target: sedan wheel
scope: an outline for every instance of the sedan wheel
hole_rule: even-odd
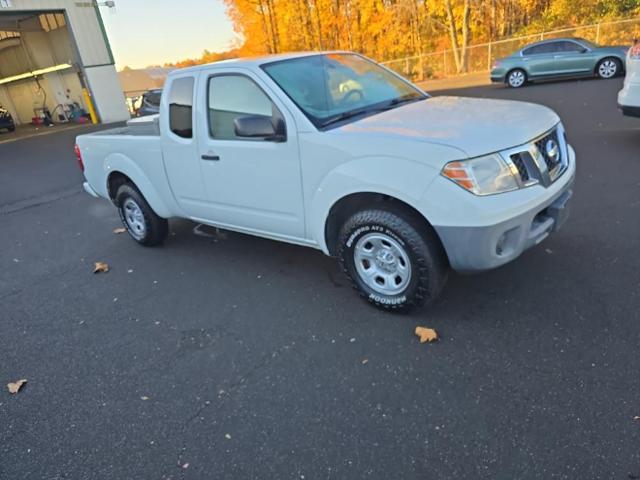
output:
[[[607,79],[615,77],[617,75],[619,68],[618,62],[613,59],[605,59],[599,64],[598,69],[598,75],[600,78]]]
[[[507,81],[508,85],[513,88],[520,88],[525,84],[526,80],[526,75],[524,71],[520,70],[515,70],[510,72],[508,76]]]

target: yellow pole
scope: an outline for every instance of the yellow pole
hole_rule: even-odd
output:
[[[98,118],[90,95],[87,89],[83,87],[83,97],[89,111],[90,117],[93,125],[98,123]]]

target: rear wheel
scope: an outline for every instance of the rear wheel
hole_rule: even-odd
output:
[[[150,246],[160,245],[168,235],[168,221],[158,216],[151,208],[140,192],[129,183],[125,183],[118,188],[115,199],[115,203],[118,208],[118,211],[123,224],[132,238],[141,245]]]
[[[506,79],[506,83],[512,88],[520,88],[525,85],[527,80],[527,76],[525,71],[521,69],[514,69],[508,73]]]
[[[597,76],[603,79],[607,79],[612,78],[618,75],[621,71],[621,63],[618,59],[614,58],[606,58],[601,60],[596,69]]]
[[[360,211],[349,218],[341,229],[338,240],[338,255],[343,269],[360,295],[377,307],[386,310],[404,311],[423,306],[433,301],[440,293],[446,281],[448,270],[447,260],[439,240],[430,226],[409,215],[399,212],[375,209]]]

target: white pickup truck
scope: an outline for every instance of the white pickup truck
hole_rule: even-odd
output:
[[[423,305],[435,299],[445,284],[449,268],[465,272],[488,270],[509,262],[559,228],[566,218],[577,161],[558,116],[548,108],[530,103],[451,97],[431,97],[390,70],[349,51],[283,55],[227,61],[175,71],[169,76],[162,96],[160,116],[132,121],[125,127],[77,137],[76,153],[86,176],[85,190],[91,195],[112,200],[132,238],[142,245],[157,245],[166,238],[169,218],[180,217],[222,228],[320,249],[326,254],[339,257],[343,269],[361,295],[380,308],[400,311]]]

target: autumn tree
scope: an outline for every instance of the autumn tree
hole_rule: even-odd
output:
[[[423,57],[428,52],[446,49],[451,50],[457,72],[465,72],[470,66],[469,52],[471,44],[491,41],[524,33],[574,25],[606,19],[627,17],[640,13],[640,0],[225,0],[228,14],[240,39],[237,55],[256,55],[291,51],[341,49],[357,51],[381,61],[409,57],[415,64],[413,72],[418,78],[425,75]]]

